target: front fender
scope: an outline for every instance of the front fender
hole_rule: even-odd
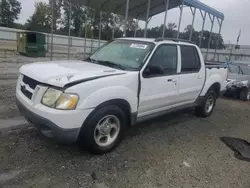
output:
[[[129,89],[123,86],[111,86],[113,87],[108,87],[102,88],[98,90],[91,94],[80,102],[82,103],[77,107],[80,109],[85,109],[94,108],[103,103],[110,100],[117,99],[121,99],[125,100],[130,104],[131,112],[132,113],[137,111],[137,107],[138,101],[137,94],[133,92]]]

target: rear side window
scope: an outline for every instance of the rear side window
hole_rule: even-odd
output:
[[[183,73],[193,72],[197,72],[199,71],[201,66],[199,56],[196,48],[192,46],[180,46],[181,50],[181,57],[182,61],[181,64],[181,72]]]

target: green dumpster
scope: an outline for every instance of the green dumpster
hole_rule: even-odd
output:
[[[24,31],[26,32],[18,32],[17,35],[17,51],[21,54],[30,57],[45,57],[46,55],[46,38],[45,34],[34,32]]]

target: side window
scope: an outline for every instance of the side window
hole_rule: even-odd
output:
[[[175,74],[177,71],[177,56],[178,58],[177,51],[177,46],[175,45],[162,45],[158,47],[154,53],[148,65],[151,66],[159,66],[163,68],[164,70],[164,74]]]
[[[198,72],[200,69],[201,65],[198,53],[196,48],[192,46],[180,46],[181,50],[181,56],[182,60],[181,63],[181,71],[182,73],[189,72]]]

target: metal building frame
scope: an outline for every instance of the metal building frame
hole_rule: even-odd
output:
[[[163,26],[162,37],[164,38],[165,34],[167,19],[168,10],[176,7],[180,7],[180,15],[178,24],[177,39],[180,37],[180,31],[183,13],[184,6],[190,7],[192,15],[192,20],[191,29],[189,37],[190,42],[192,40],[193,30],[194,23],[197,9],[200,11],[203,21],[201,30],[201,34],[199,40],[199,46],[201,46],[203,37],[203,33],[206,19],[207,15],[208,15],[212,25],[211,26],[209,39],[208,46],[205,59],[207,59],[208,53],[212,38],[212,34],[214,23],[215,18],[217,19],[219,26],[219,32],[217,36],[215,51],[216,54],[219,42],[219,37],[221,32],[222,24],[224,19],[224,15],[218,11],[204,4],[197,0],[140,0],[120,0],[124,2],[112,8],[112,6],[104,6],[111,2],[116,3],[120,1],[116,0],[101,0],[105,2],[101,3],[101,11],[100,8],[100,0],[73,0],[68,0],[70,6],[69,24],[68,47],[68,60],[70,57],[70,53],[71,35],[70,31],[71,25],[71,19],[72,17],[71,12],[72,4],[80,3],[85,6],[90,6],[90,7],[100,11],[99,39],[99,48],[100,46],[101,37],[102,31],[102,27],[101,23],[102,19],[102,11],[111,12],[111,13],[124,15],[125,18],[123,24],[123,36],[126,37],[127,23],[129,16],[138,20],[144,20],[145,22],[144,37],[147,37],[148,24],[151,18],[155,15],[160,13],[165,12]],[[51,37],[51,61],[53,58],[53,39],[54,17],[54,0],[52,0],[52,14]],[[85,23],[85,31],[84,54],[86,54],[86,49],[87,31],[88,23]],[[114,39],[114,35],[115,25],[114,24],[112,35]],[[137,27],[135,30],[134,37],[136,37]]]

